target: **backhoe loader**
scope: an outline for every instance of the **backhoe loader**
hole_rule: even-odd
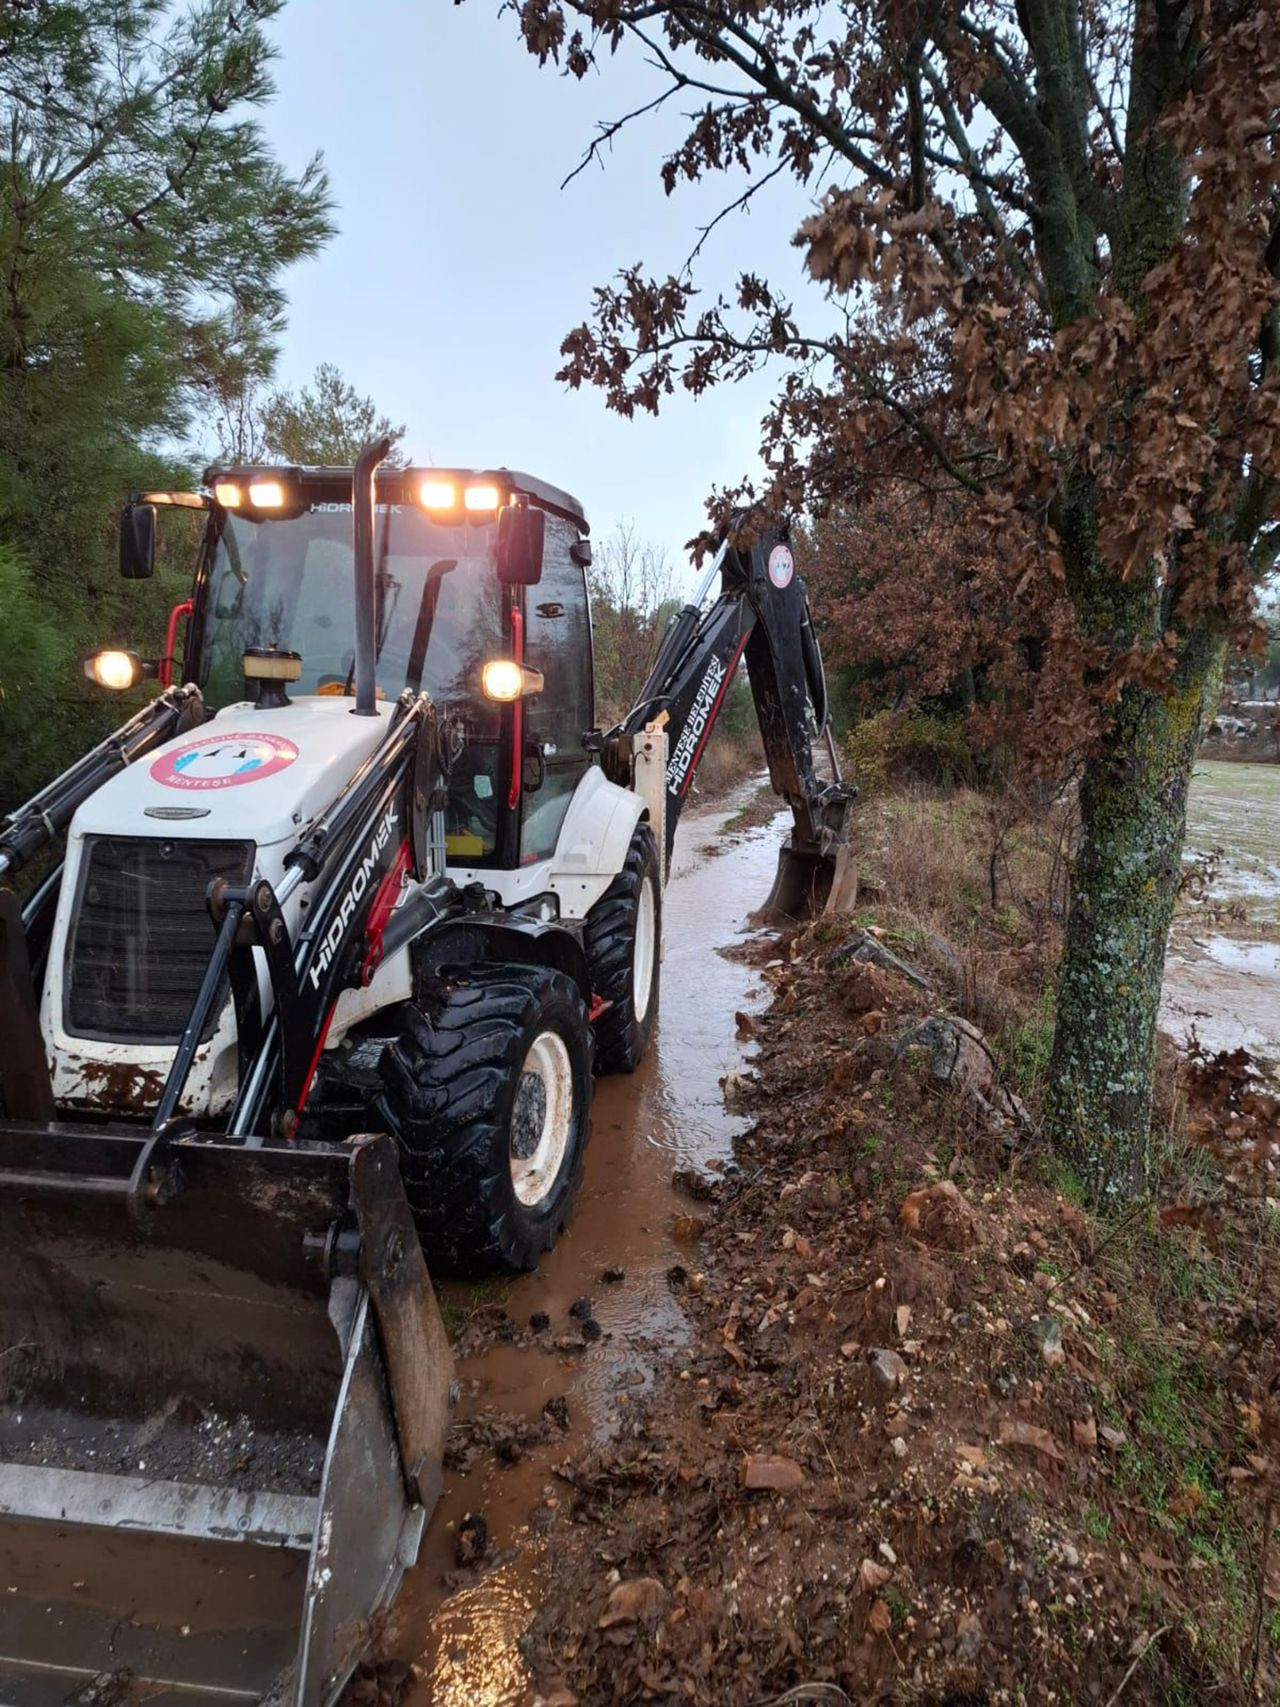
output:
[[[593,1074],[636,1067],[658,1010],[662,895],[675,827],[715,717],[744,656],[775,786],[795,817],[771,905],[790,914],[843,898],[849,789],[816,773],[812,746],[828,723],[821,661],[784,528],[739,546],[726,536],[696,598],[672,623],[639,704],[615,729],[594,727],[587,522],[576,499],[510,470],[385,469],[385,439],[349,467],[236,467],[211,470],[200,493],[138,493],[121,516],[121,573],[150,576],[161,507],[197,511],[203,534],[190,595],[172,614],[165,658],[108,650],[85,662],[94,683],[122,691],[154,679],[158,693],[0,827],[0,877],[37,874],[24,888],[0,887],[0,1458],[0,1702],[256,1702],[322,1707],[336,1700],[415,1552],[439,1488],[452,1365],[427,1269],[469,1273],[532,1268],[565,1226],[587,1139]]]

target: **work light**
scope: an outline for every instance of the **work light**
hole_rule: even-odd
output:
[[[106,649],[93,654],[84,660],[83,667],[86,678],[101,687],[114,691],[124,691],[136,685],[148,673],[148,668],[135,653],[122,650]]]
[[[508,659],[486,661],[482,671],[482,689],[486,697],[497,702],[508,703],[542,691],[544,684],[542,672]]]

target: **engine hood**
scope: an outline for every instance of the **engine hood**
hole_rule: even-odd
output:
[[[97,791],[76,813],[71,836],[104,834],[251,840],[261,847],[285,840],[325,809],[384,735],[393,707],[379,704],[377,717],[354,716],[350,698],[318,696],[298,699],[285,708],[264,710],[249,702],[226,707],[205,725],[169,742],[133,764]]]

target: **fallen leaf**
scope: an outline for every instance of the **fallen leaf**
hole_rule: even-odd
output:
[[[980,1445],[957,1444],[955,1451],[958,1457],[972,1468],[980,1470],[985,1470],[989,1468],[986,1456],[986,1449]]]
[[[1096,1422],[1092,1416],[1082,1420],[1073,1420],[1071,1425],[1073,1441],[1076,1445],[1090,1450],[1096,1448],[1098,1441],[1098,1434]]]
[[[744,1454],[740,1467],[740,1484],[744,1489],[757,1490],[788,1491],[802,1486],[806,1478],[800,1466],[786,1456],[775,1454]]]
[[[667,1592],[662,1582],[652,1576],[621,1582],[613,1589],[606,1609],[597,1622],[597,1628],[606,1629],[618,1624],[639,1621],[655,1617],[660,1614],[666,1604]]]
[[[861,1591],[871,1593],[877,1590],[890,1580],[892,1573],[891,1569],[865,1557],[859,1566],[858,1579]]]
[[[706,1231],[708,1223],[706,1217],[700,1215],[684,1213],[674,1213],[671,1219],[672,1233],[677,1240],[695,1240],[702,1237]]]
[[[756,1020],[751,1015],[739,1010],[735,1014],[736,1036],[741,1041],[750,1039],[756,1036],[758,1029]]]
[[[1164,1573],[1177,1571],[1179,1567],[1176,1561],[1161,1557],[1148,1549],[1144,1549],[1139,1554],[1139,1562],[1149,1569]]]
[[[866,1629],[875,1634],[887,1634],[892,1627],[892,1619],[887,1604],[881,1599],[877,1599],[872,1605],[867,1614]]]

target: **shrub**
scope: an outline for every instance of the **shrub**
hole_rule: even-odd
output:
[[[852,779],[865,795],[873,795],[891,785],[914,781],[932,786],[951,787],[974,781],[975,760],[959,723],[916,708],[907,712],[883,711],[855,725],[845,738],[845,752]]]

